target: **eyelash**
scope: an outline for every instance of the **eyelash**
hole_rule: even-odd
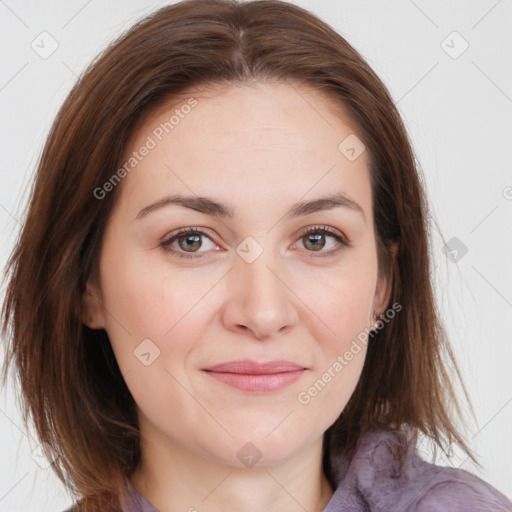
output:
[[[314,251],[306,251],[312,253],[310,257],[327,257],[335,254],[344,247],[353,247],[353,243],[347,239],[339,235],[327,226],[315,226],[307,229],[300,235],[299,240],[312,234],[321,234],[331,236],[339,243],[341,247],[327,252],[318,252],[318,256]],[[168,252],[181,258],[186,258],[190,259],[203,257],[203,255],[192,255],[195,253],[188,253],[191,255],[185,255],[186,253],[170,248],[171,244],[176,240],[181,237],[192,234],[206,237],[213,241],[207,233],[199,229],[191,228],[183,228],[169,238],[163,240],[160,244],[164,251]]]

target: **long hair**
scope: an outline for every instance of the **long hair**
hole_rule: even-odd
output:
[[[392,280],[390,303],[400,303],[402,311],[370,340],[361,377],[350,401],[324,437],[324,469],[333,486],[330,458],[333,449],[350,453],[363,433],[388,428],[423,434],[440,446],[454,442],[472,455],[455,425],[450,405],[458,402],[449,377],[451,369],[457,369],[436,305],[430,275],[431,269],[427,202],[420,174],[405,127],[387,89],[358,52],[340,34],[307,10],[283,1],[185,0],[154,11],[118,38],[85,70],[61,107],[53,123],[38,164],[27,215],[5,272],[8,285],[2,313],[6,350],[3,378],[4,385],[9,367],[14,363],[24,409],[25,424],[32,417],[40,440],[52,446],[58,456],[52,467],[73,496],[80,500],[79,511],[118,510],[126,496],[125,479],[137,465],[140,457],[139,432],[134,401],[121,375],[105,331],[91,330],[81,322],[82,298],[88,277],[96,273],[103,234],[120,186],[99,200],[94,192],[118,171],[129,140],[145,117],[190,87],[217,84],[246,84],[258,81],[277,81],[306,86],[325,94],[350,115],[368,152],[379,270]],[[395,260],[390,256],[391,243],[400,243]]]

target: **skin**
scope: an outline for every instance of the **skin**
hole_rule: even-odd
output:
[[[236,87],[232,85],[189,91],[182,101],[167,104],[143,122],[127,149],[127,156],[140,147],[155,128],[192,95],[199,103],[122,181],[114,209],[105,231],[99,265],[99,283],[89,281],[85,301],[86,324],[107,330],[117,361],[137,405],[141,435],[141,464],[129,478],[137,490],[159,510],[321,511],[334,494],[321,467],[322,436],[343,410],[358,381],[366,352],[365,345],[307,405],[296,399],[326,372],[365,328],[370,330],[389,300],[390,284],[378,276],[367,151],[351,162],[337,149],[342,139],[356,131],[349,117],[327,98],[307,88],[278,82]],[[244,358],[262,361],[281,359],[297,362],[308,368],[298,381],[280,390],[264,393],[240,391],[216,380],[201,369],[214,364]],[[237,217],[223,220],[180,206],[167,206],[136,220],[140,210],[163,197],[178,193],[209,197],[232,206]],[[284,215],[294,203],[327,195],[339,191],[360,205],[365,215],[343,206],[288,220]],[[181,258],[164,250],[160,242],[186,226],[208,232],[186,252],[187,235],[171,244],[175,251],[198,258]],[[329,233],[319,241],[303,235],[306,228],[326,225],[350,240],[352,247],[341,246]],[[250,235],[264,250],[251,264],[238,255],[235,249]],[[147,367],[133,353],[145,338],[159,348],[160,355]],[[244,466],[236,454],[247,442],[252,442],[262,456],[253,467]]]

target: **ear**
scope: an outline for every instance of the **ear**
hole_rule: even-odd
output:
[[[92,329],[100,329],[104,328],[104,312],[101,301],[101,296],[98,289],[89,282],[88,281],[82,299],[82,323]]]
[[[384,276],[379,276],[373,302],[373,311],[372,324],[375,324],[378,320],[380,315],[383,314],[388,306],[390,300],[392,287],[392,275],[387,278]],[[392,255],[392,259],[395,260],[398,252],[398,242],[395,242],[389,247]]]

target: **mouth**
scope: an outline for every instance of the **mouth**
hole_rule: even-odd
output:
[[[301,365],[288,361],[272,361],[260,363],[249,360],[240,360],[218,364],[208,368],[203,369],[206,374],[223,383],[243,391],[262,393],[280,390],[298,380],[308,369]]]

